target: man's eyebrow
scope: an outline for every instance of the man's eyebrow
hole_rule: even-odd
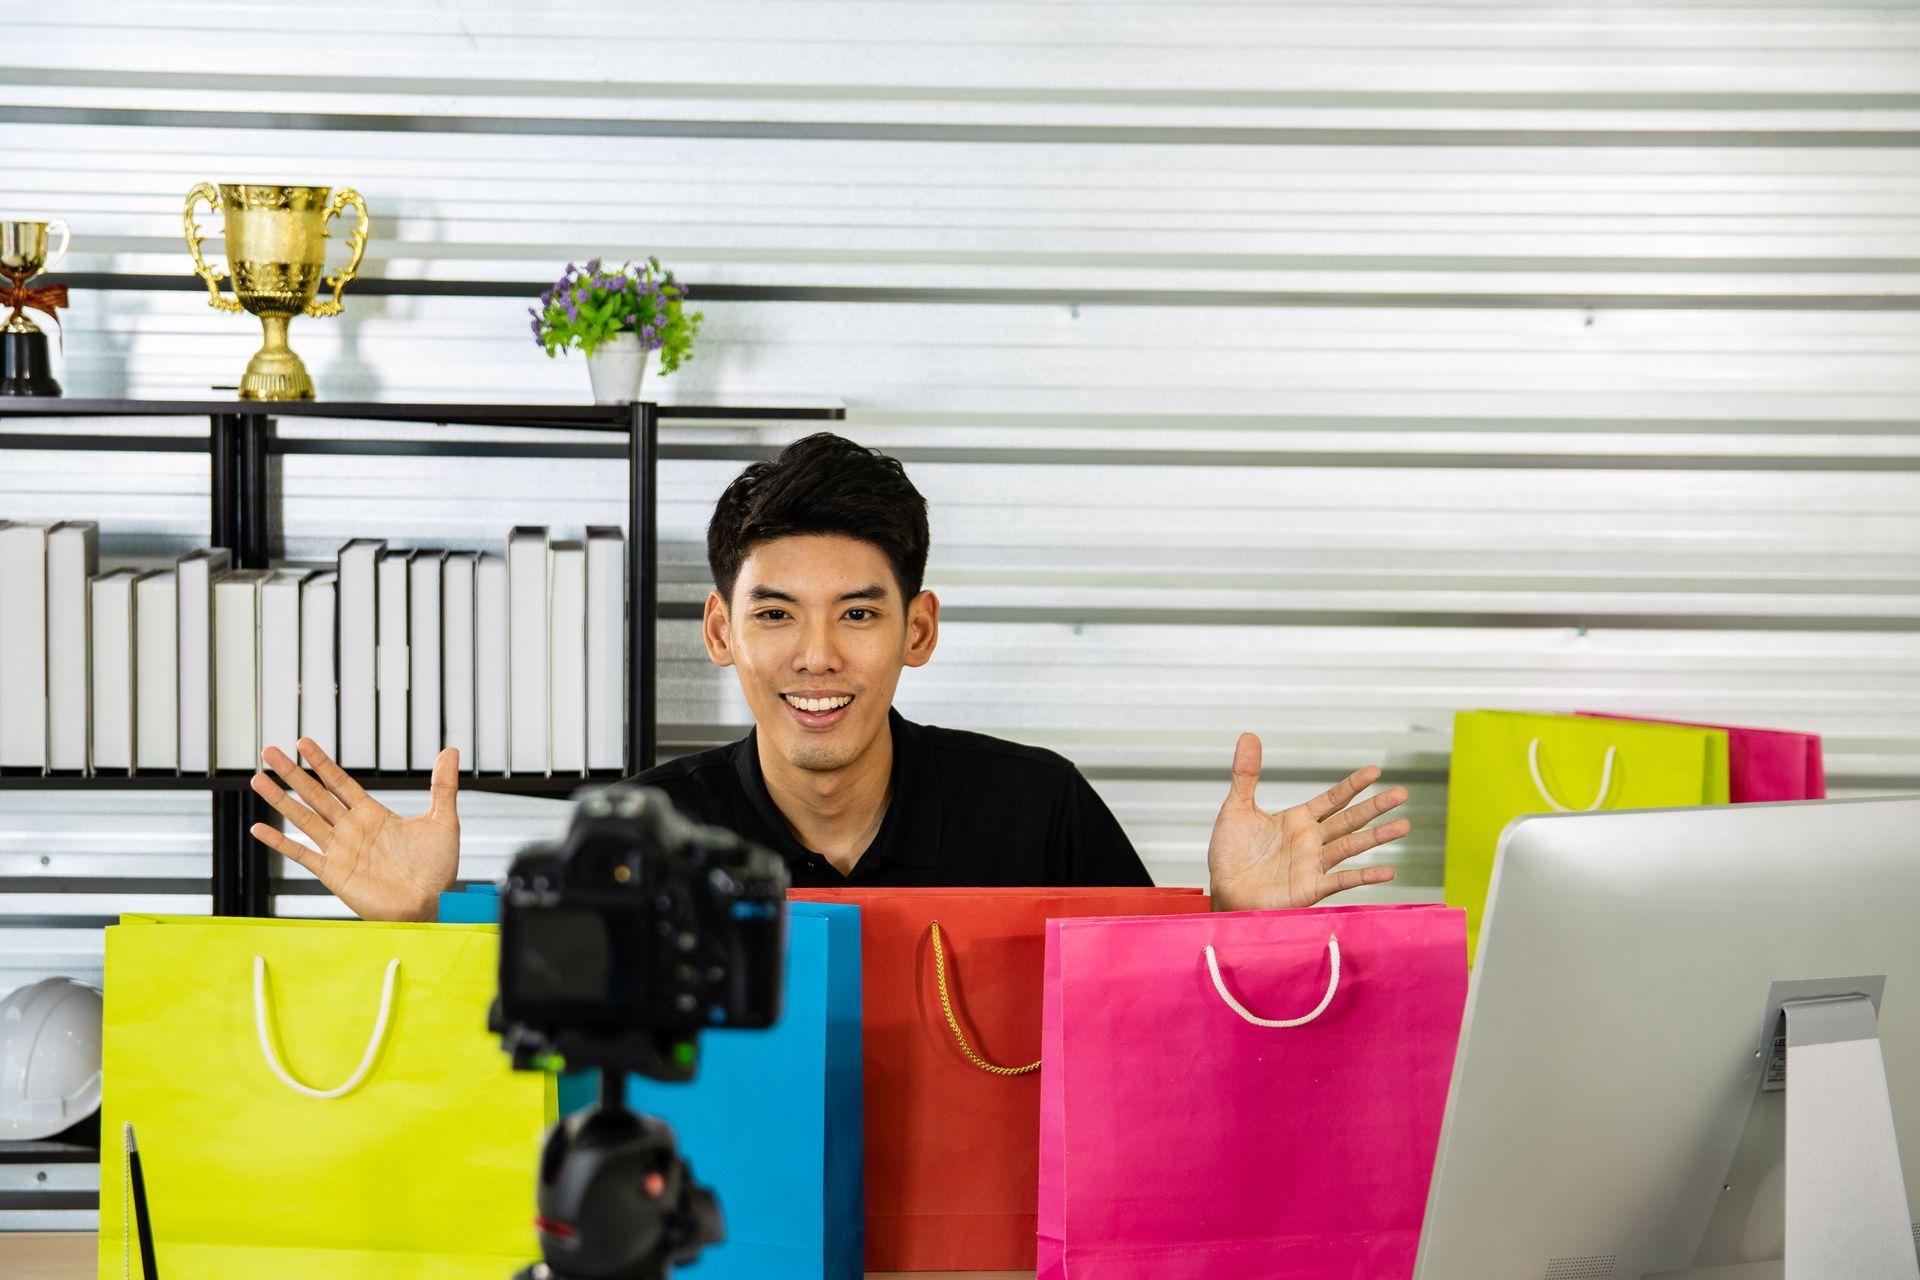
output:
[[[750,601],[758,602],[774,602],[790,604],[798,604],[797,597],[777,587],[761,585],[750,588],[747,594]],[[836,603],[854,601],[884,601],[888,594],[885,585],[874,583],[843,593],[836,598]]]

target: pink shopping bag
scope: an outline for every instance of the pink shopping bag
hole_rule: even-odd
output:
[[[1695,723],[1579,710],[1576,714],[1584,717],[1684,725],[1690,727],[1722,730],[1727,734],[1729,754],[1729,798],[1731,803],[1825,799],[1826,793],[1822,740],[1818,734]]]
[[[1464,911],[1423,903],[1146,919],[1059,920],[1048,923],[1042,1057],[1039,1246],[1040,1280],[1403,1280],[1411,1275],[1468,986]]]

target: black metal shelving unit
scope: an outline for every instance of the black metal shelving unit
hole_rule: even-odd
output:
[[[85,399],[0,397],[0,420],[206,417],[208,435],[103,435],[74,428],[0,434],[0,449],[207,452],[210,466],[209,545],[231,549],[235,568],[270,568],[268,458],[276,453],[474,456],[607,456],[603,448],[556,442],[551,446],[483,442],[278,439],[274,421],[291,418],[605,432],[625,435],[628,476],[627,697],[624,774],[646,769],[655,759],[655,631],[658,613],[656,490],[660,424],[669,420],[839,421],[844,409],[767,406],[666,406],[645,402],[601,405],[468,404],[399,402]],[[212,896],[215,915],[266,916],[272,909],[271,855],[248,836],[249,827],[272,812],[249,788],[250,771],[204,775],[31,773],[0,771],[0,790],[166,789],[208,791],[212,809]],[[463,775],[462,789],[561,797],[594,780],[593,776]],[[426,788],[430,778],[423,772],[356,771],[355,778],[371,790]]]

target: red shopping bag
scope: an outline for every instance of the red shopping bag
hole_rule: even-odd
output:
[[[1402,1280],[1411,1277],[1468,986],[1464,910],[1421,904],[1238,913],[1179,919],[1063,920],[1048,926],[1038,1274],[1044,1280]]]
[[[1206,895],[1191,889],[955,889],[793,890],[795,901],[849,902],[861,906],[867,1218],[866,1265],[869,1271],[1030,1270],[1035,1265],[1041,1028],[1046,921],[1068,917],[1208,912]]]
[[[1727,734],[1729,754],[1729,799],[1731,803],[1825,799],[1826,791],[1822,739],[1818,734],[1717,725],[1584,711],[1574,713],[1584,717],[1683,725],[1689,727],[1723,730]]]

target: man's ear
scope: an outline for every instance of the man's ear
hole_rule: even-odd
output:
[[[925,665],[933,655],[938,640],[939,601],[932,591],[923,590],[907,604],[907,641],[904,666],[919,667]]]
[[[710,592],[704,604],[702,635],[711,662],[716,666],[725,667],[734,665],[735,659],[731,649],[729,633],[729,614],[726,599],[716,590]]]

